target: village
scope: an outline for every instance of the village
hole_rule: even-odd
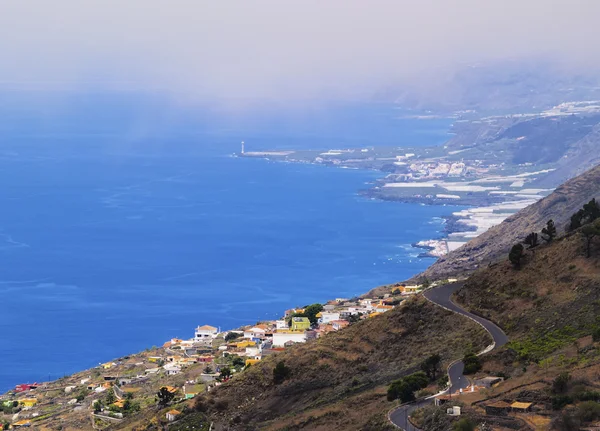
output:
[[[261,322],[232,330],[222,331],[212,325],[202,325],[195,328],[193,337],[189,339],[172,338],[161,347],[154,347],[143,352],[100,364],[95,368],[53,381],[41,383],[21,383],[0,398],[0,430],[41,426],[63,420],[68,415],[69,421],[90,421],[95,429],[102,429],[124,420],[148,406],[157,405],[164,407],[160,420],[166,423],[177,421],[185,407],[185,402],[226,382],[233,376],[268,356],[300,343],[311,342],[331,332],[339,331],[360,320],[372,318],[400,306],[405,299],[422,291],[427,286],[399,284],[388,287],[388,293],[375,297],[337,298],[324,304],[316,304],[285,310],[280,319]]]

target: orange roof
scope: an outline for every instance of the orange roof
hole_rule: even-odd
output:
[[[178,415],[182,413],[177,410],[173,409],[174,410],[169,410],[171,411],[167,412],[167,414],[176,415]]]
[[[164,386],[164,388],[166,388],[169,392],[174,393],[178,391],[178,388],[170,386]]]
[[[209,325],[204,325],[196,328],[198,330],[203,330],[214,331],[218,329]]]
[[[117,407],[122,408],[124,407],[125,400],[118,400],[112,404]]]

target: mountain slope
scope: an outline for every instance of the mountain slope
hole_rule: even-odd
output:
[[[440,353],[446,364],[465,353],[465,349],[480,349],[489,344],[489,336],[483,329],[468,319],[446,311],[421,298],[412,298],[404,305],[377,317],[367,319],[339,332],[331,333],[314,342],[294,346],[261,361],[219,388],[213,394],[215,404],[206,404],[218,430],[239,430],[263,428],[274,429],[308,429],[312,430],[383,429],[386,424],[385,412],[392,406],[386,399],[386,384],[414,370],[431,353]],[[273,369],[280,360],[292,371],[289,378],[279,385],[273,383]],[[217,410],[216,405],[228,405],[226,409]]]
[[[522,210],[463,246],[440,259],[421,275],[431,279],[439,279],[470,272],[478,268],[482,262],[492,261],[505,256],[515,242],[523,240],[527,234],[533,231],[540,231],[548,220],[553,219],[559,231],[563,231],[571,215],[592,199],[600,196],[600,165],[560,185],[553,193],[536,203]]]

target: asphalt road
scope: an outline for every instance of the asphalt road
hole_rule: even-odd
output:
[[[456,313],[470,318],[483,326],[489,332],[493,339],[494,343],[492,350],[500,347],[507,343],[508,339],[506,335],[497,325],[481,317],[475,315],[466,311],[451,301],[451,295],[462,286],[462,283],[453,283],[425,291],[424,296],[429,300],[437,305]],[[423,406],[432,403],[433,399],[427,399],[419,402],[403,406],[391,412],[390,419],[394,425],[406,431],[420,431],[411,425],[408,419],[412,411]],[[449,366],[448,372],[451,394],[470,385],[470,381],[463,375],[464,365],[462,361],[458,361]]]

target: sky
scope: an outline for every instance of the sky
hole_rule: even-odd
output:
[[[553,57],[566,66],[596,68],[600,63],[597,19],[600,15],[600,0],[414,0],[247,0],[241,1],[185,0],[4,0],[0,4],[0,89],[66,90],[94,88],[127,91],[163,92],[181,99],[213,101],[265,99],[269,100],[360,99],[401,86],[423,85],[465,64],[508,58]]]

